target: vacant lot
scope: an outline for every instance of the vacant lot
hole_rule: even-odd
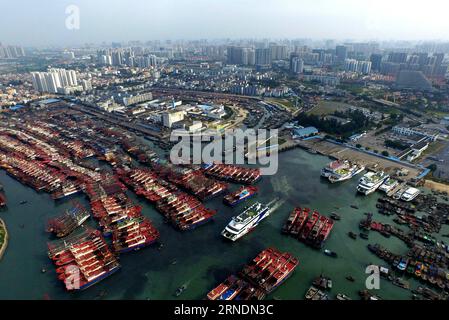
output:
[[[350,105],[344,103],[332,101],[320,101],[318,105],[316,107],[309,111],[310,114],[319,115],[325,115],[332,114],[336,111],[345,111],[349,109]]]

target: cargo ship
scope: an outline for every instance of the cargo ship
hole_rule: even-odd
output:
[[[49,251],[48,252],[49,257],[57,267],[56,271],[58,275],[58,279],[62,281],[67,291],[83,290],[95,284],[116,272],[121,268],[116,258],[109,249],[107,244],[98,230],[85,229],[80,233],[69,237],[63,240],[59,240],[48,244]]]
[[[255,203],[243,211],[242,213],[235,217],[233,217],[231,221],[227,226],[222,232],[222,236],[230,240],[235,241],[239,239],[245,235],[253,230],[261,221],[269,216],[277,207],[272,204],[277,201],[275,200],[268,205],[264,205],[258,202]]]
[[[369,172],[364,175],[360,180],[359,184],[357,187],[357,191],[362,194],[367,195],[368,195],[374,192],[388,179],[389,179],[389,175],[382,171],[378,171],[380,172]]]
[[[260,169],[246,168],[233,165],[225,164],[221,164],[215,163],[205,167],[204,171],[206,175],[211,176],[218,179],[242,184],[253,184],[257,182],[261,178],[261,174]]]
[[[256,195],[258,191],[258,188],[253,186],[246,186],[248,187],[243,186],[236,191],[225,196],[223,200],[225,204],[230,206],[233,207],[239,204],[240,203],[248,200]]]
[[[261,289],[268,294],[272,292],[288,279],[299,264],[299,260],[289,253],[283,253],[274,248],[268,248],[260,253],[247,265],[243,269],[240,273],[241,277]]]
[[[331,183],[335,183],[342,182],[348,180],[361,173],[366,168],[362,165],[354,164],[347,162],[347,165],[337,169],[332,173],[328,176],[328,178]]]
[[[155,243],[159,236],[159,232],[152,224],[150,220],[144,217],[140,217],[138,218],[132,218],[119,222],[114,226],[113,231],[112,243],[115,252],[119,253],[123,253],[131,251],[135,251]]]
[[[288,279],[299,264],[298,259],[294,257],[289,253],[282,253],[278,250],[274,248],[268,248],[260,253],[236,275],[231,275],[222,283],[212,290],[207,295],[207,299],[212,300],[260,300],[264,299],[266,295],[272,292]]]
[[[48,220],[46,231],[52,233],[54,233],[57,237],[61,238],[66,236],[73,232],[77,228],[83,224],[90,216],[90,212],[80,204],[76,203],[73,208],[69,209],[62,215]]]

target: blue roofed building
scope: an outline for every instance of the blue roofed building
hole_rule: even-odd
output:
[[[295,128],[292,132],[292,137],[295,139],[303,139],[317,135],[318,135],[319,132],[317,128],[313,127],[306,127],[304,128]]]
[[[20,104],[13,106],[10,107],[10,110],[14,111],[19,110],[25,107],[24,105],[18,105]]]

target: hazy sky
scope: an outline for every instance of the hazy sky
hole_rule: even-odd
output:
[[[449,40],[449,1],[445,0],[68,0],[1,0],[0,23],[0,42],[7,44],[36,45],[61,45],[82,44],[87,42],[168,39],[239,38],[326,38],[364,40],[370,39],[387,40],[397,39],[408,40]],[[72,4],[78,6],[80,13],[80,30],[68,30],[65,23],[67,16],[66,7]]]

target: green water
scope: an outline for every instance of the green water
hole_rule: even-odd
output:
[[[10,235],[9,247],[0,264],[0,299],[42,299],[46,295],[53,299],[96,299],[101,291],[105,291],[104,299],[174,299],[174,291],[184,283],[188,283],[188,288],[180,299],[202,299],[209,291],[230,274],[236,272],[265,248],[271,246],[293,253],[300,261],[300,265],[290,279],[273,293],[274,297],[282,299],[302,299],[313,279],[323,272],[333,279],[334,286],[330,297],[342,292],[357,300],[357,291],[365,288],[365,266],[369,263],[380,264],[384,263],[370,253],[366,247],[368,243],[380,243],[395,252],[404,254],[408,248],[397,238],[387,239],[377,233],[371,232],[369,241],[360,239],[352,240],[346,235],[350,231],[358,232],[358,225],[365,212],[377,212],[375,206],[378,194],[367,197],[356,196],[357,179],[336,185],[331,185],[320,179],[320,170],[330,159],[309,154],[301,150],[293,150],[279,155],[279,172],[275,176],[263,178],[258,185],[260,189],[258,200],[266,203],[278,196],[285,200],[285,204],[259,225],[254,232],[233,243],[224,240],[220,235],[221,230],[226,226],[232,216],[242,211],[242,206],[233,209],[222,206],[221,197],[208,202],[206,206],[219,210],[214,221],[191,232],[182,233],[163,223],[161,215],[148,203],[129,192],[130,196],[144,207],[143,213],[154,221],[161,234],[161,241],[164,245],[161,250],[154,246],[120,256],[122,270],[83,292],[67,293],[56,277],[55,270],[46,254],[46,243],[50,237],[44,230],[47,218],[61,213],[70,206],[70,201],[56,203],[46,194],[38,193],[22,185],[1,171],[0,180],[4,185],[8,201],[8,209],[0,214],[7,224]],[[306,206],[328,215],[334,210],[342,216],[342,221],[337,221],[325,247],[338,253],[339,259],[330,258],[281,233],[281,228],[294,206]],[[375,293],[386,299],[407,299],[411,297],[411,293],[382,280],[380,290]],[[375,220],[388,222],[392,219],[375,213]],[[344,278],[351,274],[356,280],[353,284]],[[76,199],[87,205],[85,197],[79,195]],[[359,210],[351,208],[351,204],[358,205]],[[21,200],[27,200],[28,204],[20,205]],[[43,267],[47,269],[46,273],[40,272]],[[177,264],[170,264],[176,258]]]

